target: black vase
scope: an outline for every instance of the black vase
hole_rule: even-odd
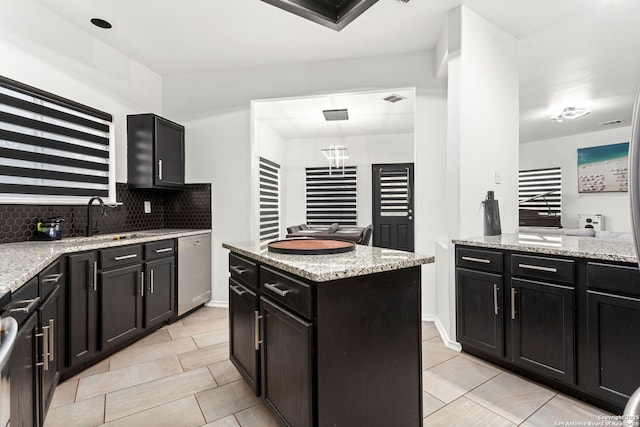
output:
[[[489,236],[501,235],[501,227],[499,211],[498,201],[494,199],[494,191],[488,191],[486,198],[483,202],[484,208],[484,235]]]

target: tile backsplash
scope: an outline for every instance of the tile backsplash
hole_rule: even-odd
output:
[[[163,228],[208,229],[212,228],[211,197],[211,184],[187,184],[183,191],[147,190],[130,189],[125,183],[116,183],[116,201],[124,203],[120,206],[106,209],[107,216],[101,216],[99,207],[96,202],[92,208],[92,220],[98,224],[99,233],[114,233]],[[62,224],[62,237],[76,237],[85,235],[87,220],[87,205],[10,205],[0,205],[0,243],[11,243],[32,240],[37,222],[47,218],[60,217],[66,219]],[[144,201],[151,201],[151,213],[144,213]]]

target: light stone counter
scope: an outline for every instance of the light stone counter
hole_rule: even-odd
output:
[[[148,242],[196,235],[211,232],[210,230],[162,229],[120,233],[127,238],[115,241],[117,234],[99,235],[89,238],[82,237],[65,239],[54,241],[36,241],[4,244],[0,245],[0,290],[9,290],[13,292],[62,255],[72,253]]]
[[[484,236],[460,239],[454,239],[453,244],[518,251],[574,257],[633,263],[637,263],[637,258],[633,241],[624,239],[607,239],[603,238],[557,235],[522,233],[504,234],[497,236]]]
[[[223,243],[223,247],[233,252],[315,282],[322,282],[412,267],[435,262],[435,257],[401,251],[367,246],[357,245],[355,251],[340,254],[324,255],[292,255],[269,252],[266,246],[261,246],[260,242]]]

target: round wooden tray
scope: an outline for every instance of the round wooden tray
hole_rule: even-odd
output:
[[[335,254],[349,252],[355,250],[355,242],[339,240],[320,239],[298,238],[296,239],[288,239],[273,241],[268,244],[268,251],[283,254],[310,255]]]

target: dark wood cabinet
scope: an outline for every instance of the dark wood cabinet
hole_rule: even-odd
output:
[[[259,346],[257,342],[259,337],[258,325],[259,301],[257,293],[230,277],[229,282],[229,294],[230,360],[236,367],[256,395],[260,395],[259,360]]]
[[[128,182],[130,186],[138,188],[154,188],[177,189],[184,187],[184,161],[185,157],[184,144],[184,127],[178,124],[153,114],[127,115],[128,165]]]
[[[156,326],[171,318],[175,312],[175,259],[173,255],[169,257],[145,262],[145,274],[146,280],[144,296],[145,317],[144,328],[150,328]]]
[[[575,291],[573,287],[522,279],[512,279],[510,290],[511,299],[510,310],[510,316],[512,324],[512,353],[513,363],[532,371],[571,384],[575,384],[575,329],[574,325],[575,315]]]
[[[60,376],[61,343],[60,325],[62,325],[61,306],[61,288],[57,286],[38,310],[39,326],[39,335],[41,335],[41,359],[38,364],[40,372],[40,398],[42,409],[40,412],[40,423],[44,425],[44,417],[48,410]]]
[[[265,403],[285,421],[287,425],[305,427],[313,426],[313,355],[314,351],[313,336],[313,324],[300,318],[292,313],[271,303],[263,296],[260,301],[262,320],[262,395]]]
[[[40,399],[38,391],[40,384],[36,356],[39,350],[37,335],[38,315],[34,312],[25,322],[21,324],[11,356],[9,364],[10,368],[11,422],[11,427],[29,427],[38,426],[40,417],[39,411]]]
[[[89,252],[70,255],[68,259],[68,282],[67,293],[68,309],[66,326],[68,339],[67,348],[66,366],[72,368],[80,365],[95,357],[97,350],[97,333],[98,327],[97,308],[99,284],[98,279],[98,252]]]
[[[144,294],[144,277],[142,263],[100,272],[100,315],[99,328],[100,332],[99,339],[101,352],[109,350],[140,333],[143,327],[142,320],[142,298]]]
[[[500,357],[504,357],[504,310],[502,301],[503,295],[503,276],[498,274],[471,270],[463,268],[456,268],[457,326],[457,337],[460,342],[475,347],[484,352]]]

